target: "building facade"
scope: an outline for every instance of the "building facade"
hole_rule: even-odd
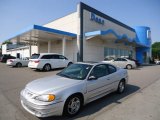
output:
[[[34,53],[47,53],[45,52],[61,53],[74,62],[79,61],[102,61],[106,57],[117,57],[128,56],[138,60],[142,63],[148,63],[151,56],[151,32],[149,27],[141,26],[134,28],[132,28],[101,12],[83,3],[78,3],[76,12],[70,14],[63,17],[50,22],[42,26],[34,25],[30,27],[23,30],[17,34],[12,36],[7,39],[13,41],[16,43],[20,43],[25,45],[26,51],[28,50],[28,54],[22,52],[21,55],[23,57],[30,57]],[[4,45],[2,48],[2,53],[9,53],[13,54],[21,52],[17,50],[23,50],[18,48],[11,49],[7,49]]]

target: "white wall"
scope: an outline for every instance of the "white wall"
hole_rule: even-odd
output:
[[[7,50],[7,54],[9,54],[16,57],[18,52],[19,54],[20,52],[20,58],[26,57],[30,57],[29,46],[28,47],[20,49],[15,49]]]
[[[115,43],[116,38],[114,36],[112,40],[108,38],[104,39],[96,38],[90,40],[86,40],[85,36],[84,35],[83,48],[83,56],[84,61],[102,61],[104,58],[104,47],[113,48],[118,48],[123,49],[130,50],[130,47],[128,46],[126,46],[122,43]],[[122,35],[125,34],[129,37],[131,38],[135,38],[136,36],[135,32],[129,30],[119,25],[112,22],[101,17],[98,17],[104,20],[104,25],[96,23],[95,21],[91,21],[90,18],[90,12],[85,10],[84,11],[84,33],[89,32],[100,30],[104,30],[105,31],[111,29],[115,31],[118,35]],[[134,51],[134,57],[135,55],[135,49]]]
[[[6,50],[5,54],[9,54],[16,57],[18,52],[19,54],[20,52],[20,58],[29,57],[30,57],[30,46],[27,46],[23,47],[14,49]],[[37,46],[31,46],[31,55],[35,53],[39,53],[38,52]]]
[[[72,61],[75,62],[77,61],[77,53],[76,44],[76,40],[66,40],[66,46],[65,57],[66,57]],[[55,40],[51,42],[51,53],[57,53],[62,54],[62,40]],[[48,51],[48,42],[40,42],[39,47],[40,45],[40,53],[47,53]]]
[[[111,29],[113,30],[120,35],[126,34],[127,35],[129,36],[127,37],[133,38],[137,37],[136,36],[135,32],[128,30],[128,29],[121,26],[117,24],[112,22],[112,21],[107,20],[101,17],[98,17],[104,20],[104,25],[99,24],[94,21],[91,21],[90,18],[90,12],[86,10],[84,10],[84,26],[85,26],[84,28],[84,32],[89,32],[99,30],[106,30]]]
[[[31,55],[35,53],[38,53],[38,47],[36,46],[31,46],[30,50],[31,48]],[[30,51],[29,50],[29,52],[30,52]],[[28,52],[27,53],[28,55]]]
[[[7,54],[7,44],[3,44],[2,47],[2,54]]]
[[[78,17],[77,12],[73,12],[75,13],[72,13],[68,15],[53,21],[49,23],[44,25],[44,27],[47,27],[60,30],[69,32],[73,33],[77,33],[77,19]]]
[[[85,45],[86,47],[84,49],[84,61],[94,61],[98,62],[104,60],[104,48],[106,47],[108,48],[121,49],[130,51],[131,50],[130,46],[127,46],[122,43],[117,43],[119,44],[114,43],[114,40],[104,40],[96,38],[95,38],[88,40],[84,43],[87,45]],[[133,48],[133,56],[135,59],[135,48]]]

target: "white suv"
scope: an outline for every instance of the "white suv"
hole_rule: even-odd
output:
[[[62,55],[55,53],[42,53],[38,54],[33,54],[30,60],[29,59],[28,67],[30,68],[42,70],[46,71],[50,71],[51,69],[58,68],[63,68],[69,66],[71,63],[72,65],[72,62]]]

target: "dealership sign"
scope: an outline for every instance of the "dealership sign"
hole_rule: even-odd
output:
[[[90,15],[90,20],[96,22],[96,23],[104,25],[104,19],[101,18],[95,14],[91,12]]]

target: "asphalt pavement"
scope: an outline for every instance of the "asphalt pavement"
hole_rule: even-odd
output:
[[[130,110],[131,111],[135,108],[130,109],[130,107],[134,107],[136,105],[132,104],[132,100],[136,99],[133,97],[139,94],[146,89],[151,89],[155,87],[153,87],[149,88],[155,83],[156,84],[156,88],[155,90],[153,89],[154,92],[160,88],[157,83],[160,78],[160,66],[144,66],[146,67],[142,67],[132,70],[128,70],[129,76],[129,83],[127,86],[126,92],[123,94],[119,95],[115,93],[112,93],[87,105],[83,108],[79,115],[75,117],[69,119],[84,120],[103,119],[107,117],[107,119],[108,120],[113,120],[108,118],[112,118],[112,112],[109,112],[114,109],[118,111],[115,112],[118,112],[121,110],[117,107],[123,104],[123,109],[127,109]],[[27,83],[35,79],[51,75],[53,75],[60,71],[61,70],[54,70],[50,72],[47,72],[35,71],[26,67],[22,68],[14,68],[4,65],[6,64],[0,63],[0,108],[1,106],[0,113],[0,120],[67,120],[70,118],[60,117],[59,117],[38,118],[25,111],[22,107],[20,103],[19,97],[20,91],[24,88]],[[114,120],[116,119],[120,120],[124,117],[121,116],[126,116],[122,111],[122,115],[117,116]],[[147,109],[141,102],[143,102],[138,100],[134,103],[143,106],[141,107]],[[135,112],[134,116],[130,116],[133,118],[137,115],[138,117],[138,113]],[[144,96],[148,96],[153,92],[148,92],[150,93],[149,95],[145,92]],[[152,111],[154,112],[154,104],[149,105],[153,107]],[[153,104],[154,102],[158,107],[158,103],[153,100]],[[155,99],[159,97],[157,92]],[[151,114],[151,116],[156,116],[155,115],[155,114]],[[149,99],[151,97],[147,97],[146,99],[148,98]],[[127,116],[126,119],[122,120],[127,120]],[[142,120],[140,119],[135,119],[138,120]],[[142,98],[144,97],[140,95]],[[144,112],[141,113],[144,114]],[[145,119],[148,120],[150,119]]]

